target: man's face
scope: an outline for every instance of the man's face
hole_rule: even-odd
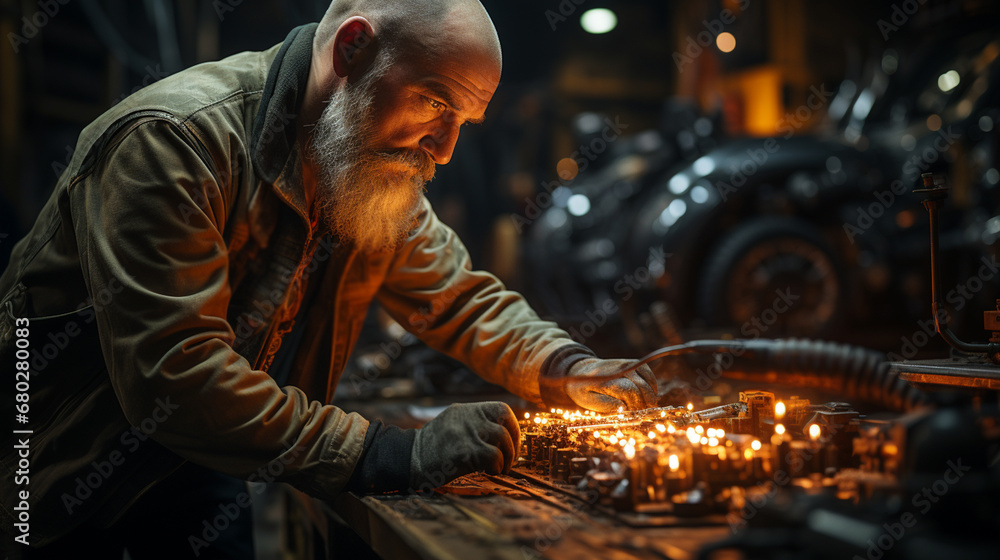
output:
[[[343,239],[353,241],[359,249],[369,252],[394,250],[415,225],[414,218],[421,202],[424,185],[433,177],[435,164],[446,164],[450,159],[462,124],[480,121],[499,80],[499,67],[485,65],[475,57],[442,56],[406,57],[383,53],[361,77],[333,94],[315,127],[307,153],[317,170],[317,199],[325,224]]]

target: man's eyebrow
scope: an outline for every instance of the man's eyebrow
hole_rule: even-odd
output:
[[[451,90],[439,82],[433,81],[427,81],[422,83],[423,87],[441,98],[444,102],[457,111],[461,112],[462,109],[456,101],[452,94]],[[472,119],[466,119],[464,123],[476,125],[485,122],[485,115]]]
[[[438,82],[428,81],[421,84],[424,88],[443,99],[444,102],[453,108],[460,111],[461,109],[449,89]]]

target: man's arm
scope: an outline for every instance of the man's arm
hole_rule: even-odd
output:
[[[486,380],[501,385],[531,402],[543,403],[538,377],[544,368],[568,368],[573,362],[594,355],[590,350],[574,341],[553,322],[541,320],[519,294],[506,289],[496,277],[486,272],[473,270],[467,250],[453,231],[439,220],[425,198],[419,217],[419,226],[395,256],[378,298],[389,314],[404,327],[433,348],[461,361]],[[558,352],[562,359],[545,361]]]
[[[70,188],[71,211],[84,276],[92,293],[115,280],[123,287],[110,305],[95,309],[101,345],[114,389],[127,418],[135,425],[149,413],[157,399],[168,398],[175,409],[151,437],[188,460],[237,476],[246,476],[270,462],[280,460],[284,479],[317,496],[333,496],[348,480],[360,454],[367,423],[362,417],[311,400],[295,387],[280,388],[265,372],[256,370],[231,347],[236,336],[226,318],[231,291],[228,279],[229,254],[222,233],[226,220],[226,201],[211,163],[198,154],[207,153],[189,131],[164,120],[147,120],[127,130],[86,175],[79,177]]]
[[[389,314],[432,347],[463,362],[488,381],[499,384],[530,401],[548,406],[613,409],[622,404],[636,409],[655,404],[655,380],[647,367],[616,379],[586,380],[587,376],[612,370],[622,363],[595,359],[592,351],[573,340],[553,322],[541,320],[519,293],[507,290],[495,276],[486,272],[472,270],[468,252],[452,230],[438,220],[425,199],[419,226],[396,255],[378,297]]]

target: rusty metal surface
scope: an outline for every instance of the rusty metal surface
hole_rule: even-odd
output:
[[[479,560],[534,559],[691,559],[704,543],[720,539],[731,533],[727,524],[714,524],[695,526],[634,526],[610,509],[588,504],[583,497],[540,479],[529,479],[518,473],[513,476],[491,476],[480,474],[463,477],[429,495],[344,496],[334,504],[336,510],[381,557],[395,559],[472,559]]]
[[[899,372],[899,377],[912,383],[947,385],[987,389],[1000,389],[1000,367],[984,362],[959,361],[950,359],[924,360],[893,363],[892,368]]]

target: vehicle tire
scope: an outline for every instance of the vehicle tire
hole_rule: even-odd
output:
[[[747,338],[790,336],[810,336],[828,335],[835,331],[845,305],[844,283],[835,257],[815,228],[802,220],[784,217],[765,217],[744,223],[725,235],[706,260],[698,283],[697,304],[698,314],[712,327],[722,327],[735,330],[735,336]]]

